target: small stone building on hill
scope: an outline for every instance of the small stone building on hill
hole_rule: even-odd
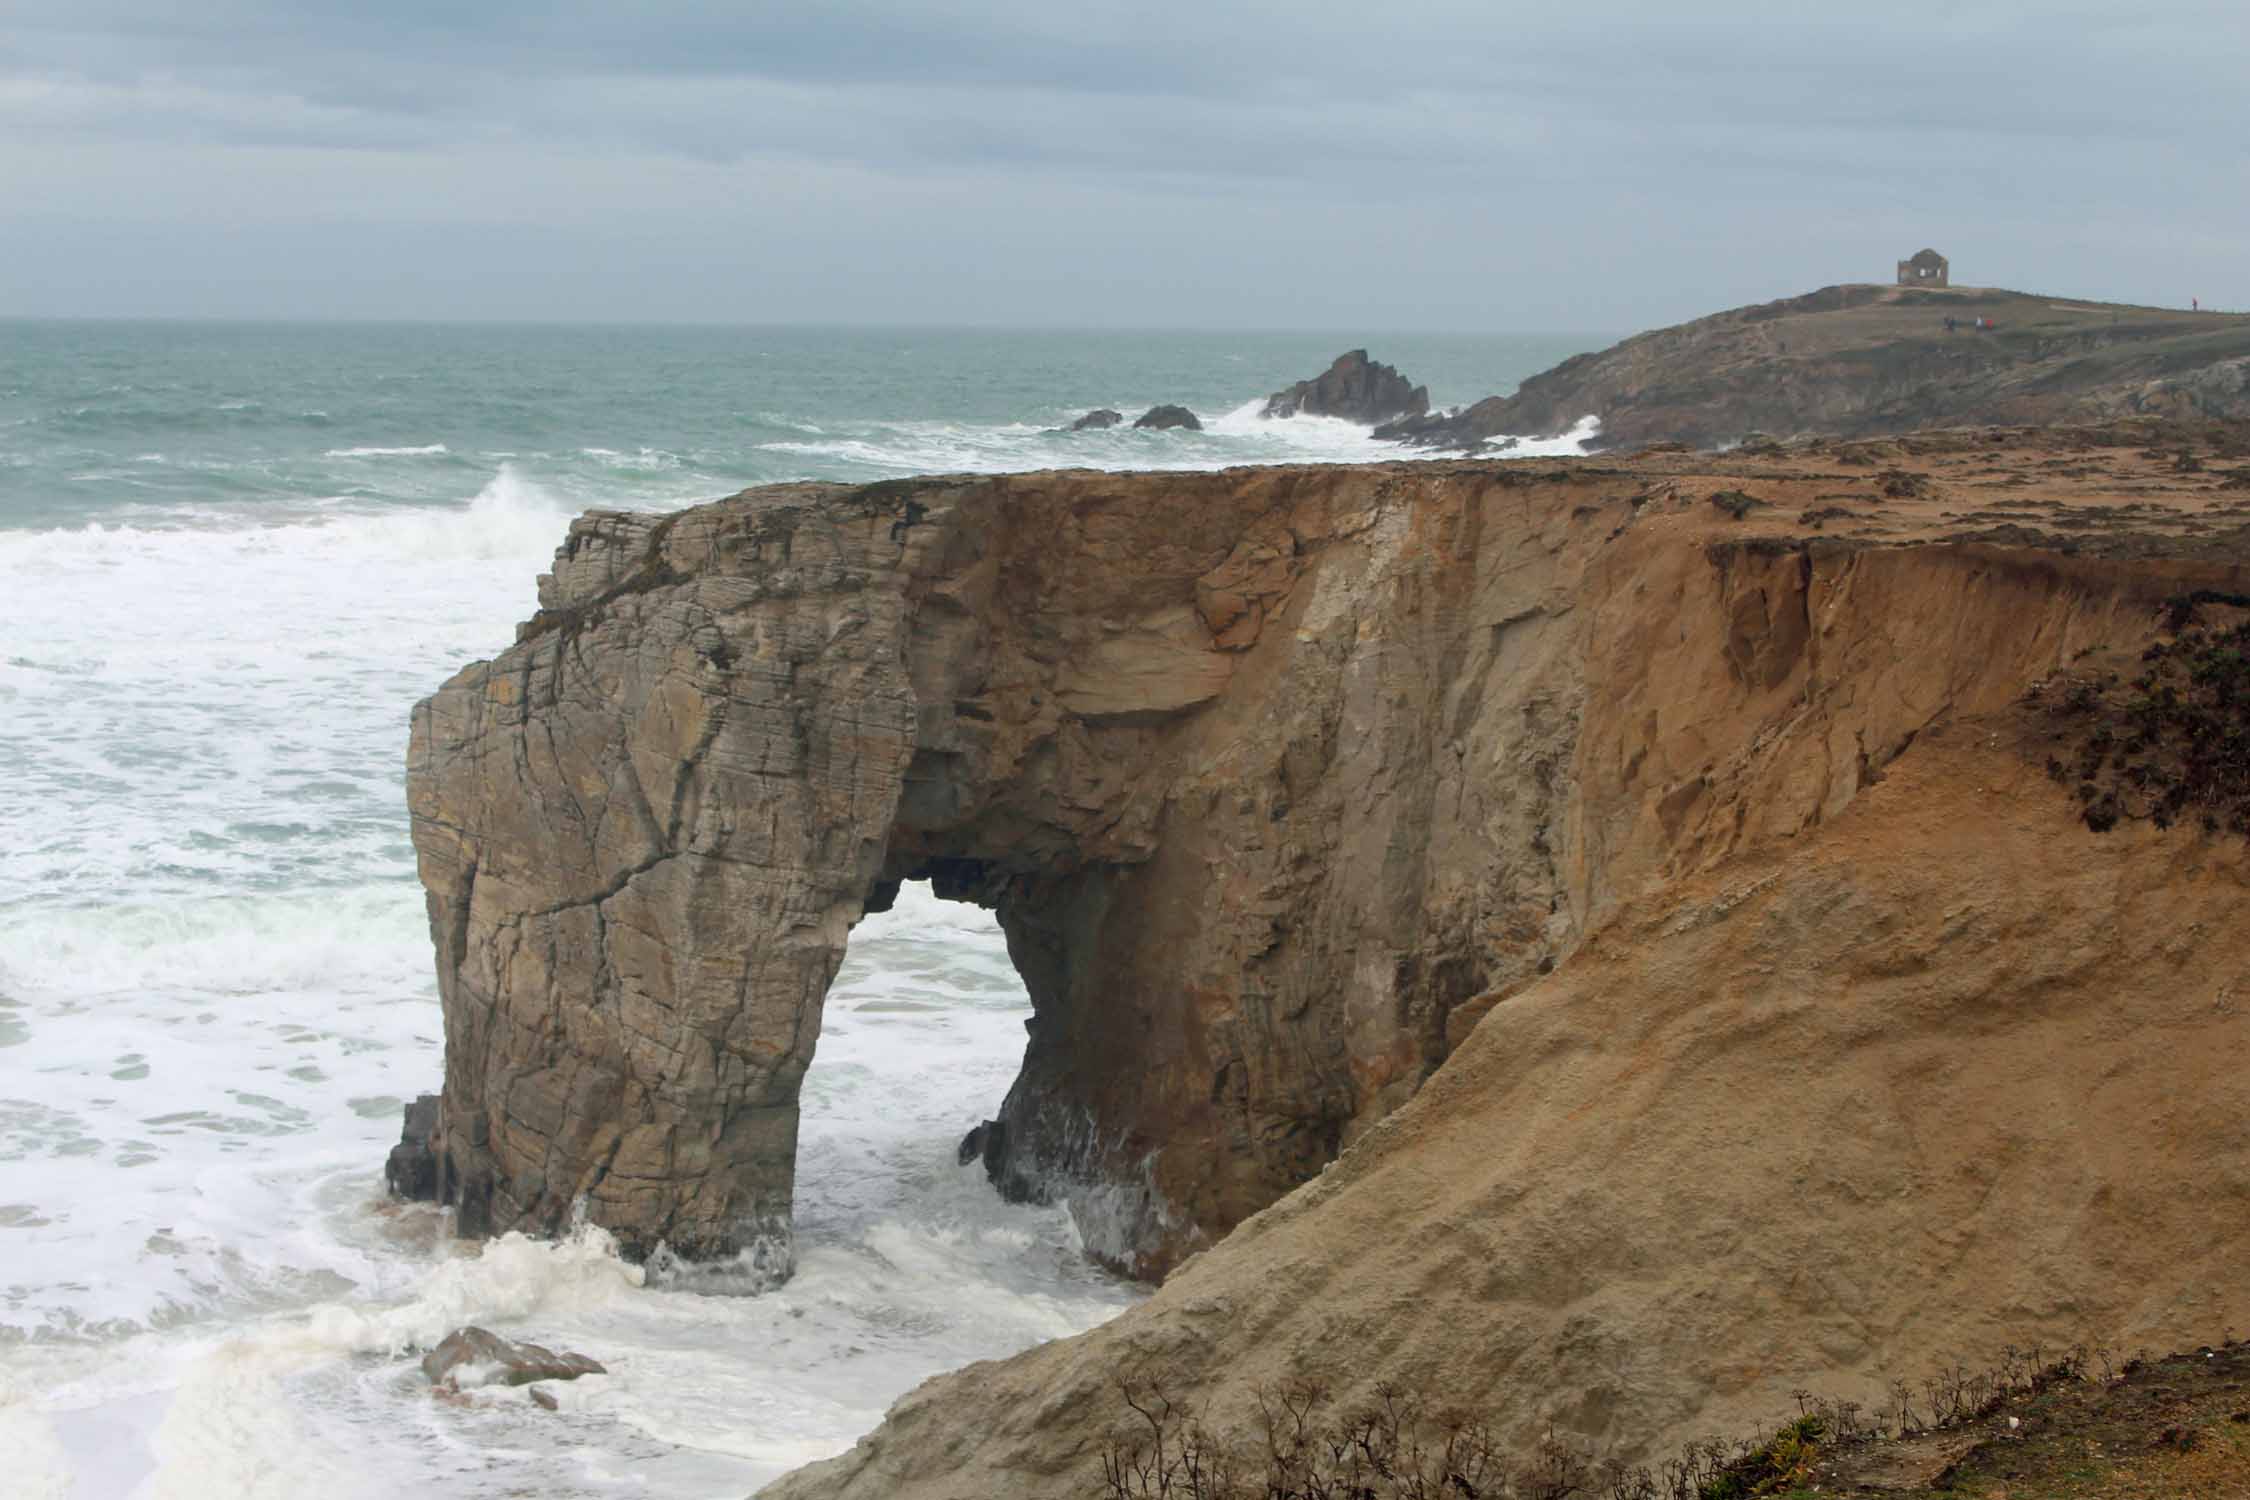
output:
[[[1925,248],[1910,258],[1897,262],[1897,282],[1903,286],[1944,287],[1949,286],[1949,261],[1933,249]]]

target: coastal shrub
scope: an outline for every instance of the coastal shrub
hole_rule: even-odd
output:
[[[1525,1451],[1508,1453],[1482,1415],[1387,1383],[1358,1406],[1339,1406],[1322,1383],[1304,1379],[1254,1396],[1255,1415],[1247,1432],[1217,1433],[1155,1378],[1137,1375],[1117,1381],[1119,1398],[1132,1420],[1100,1454],[1099,1500],[1768,1500],[1830,1489],[1840,1465],[1902,1439],[1996,1423],[2004,1408],[2072,1384],[2115,1387],[2145,1368],[2145,1356],[2122,1361],[2109,1351],[2077,1348],[2053,1357],[2039,1347],[2009,1347],[1989,1365],[1953,1363],[1917,1385],[1895,1381],[1881,1411],[1797,1391],[1797,1415],[1753,1439],[1702,1439],[1656,1465],[1624,1465],[1551,1428]]]
[[[2046,710],[2060,753],[2050,754],[2045,765],[2050,778],[2075,787],[2085,824],[2093,831],[2106,832],[2125,819],[2143,819],[2163,829],[2190,817],[2209,833],[2250,834],[2250,619],[2228,625],[2206,624],[2206,609],[2244,610],[2250,598],[2206,591],[2166,601],[2161,626],[2171,634],[2144,649],[2135,674],[2128,678],[2116,671],[2060,673],[2034,686],[2031,699]]]
[[[1924,476],[1896,468],[1884,470],[1876,476],[1881,494],[1888,498],[1921,498],[1930,493],[1930,484]]]

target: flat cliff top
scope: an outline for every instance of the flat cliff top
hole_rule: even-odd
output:
[[[1861,547],[1967,543],[2088,558],[2164,558],[2230,564],[2250,559],[2250,424],[2177,422],[2143,419],[2073,426],[1936,429],[1886,438],[1759,441],[1723,452],[1699,451],[1683,443],[1660,443],[1594,458],[1527,461],[1508,466],[1528,477],[1602,485],[1638,481],[1634,523],[1656,517],[1675,530],[1725,539],[1786,538]]]
[[[1740,441],[1750,434],[1868,434],[1977,423],[2054,423],[2134,415],[2239,417],[2250,414],[2250,317],[2064,299],[1999,289],[1843,285],[1640,334],[1603,351],[1579,356],[1528,380],[1513,396],[1490,398],[1451,418],[1435,418],[1402,435],[1416,442],[1466,446],[1504,435],[1555,436],[1588,415],[1601,417],[1608,447],[1672,439],[1708,447]]]

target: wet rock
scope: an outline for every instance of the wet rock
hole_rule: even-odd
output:
[[[957,1161],[962,1165],[981,1161],[989,1173],[997,1174],[999,1164],[1005,1160],[1005,1122],[989,1118],[969,1131],[957,1148]]]
[[[528,1393],[532,1403],[542,1409],[551,1412],[559,1411],[559,1403],[552,1393],[535,1386]]]
[[[1262,414],[1269,418],[1287,418],[1302,414],[1332,417],[1372,426],[1398,420],[1415,421],[1425,417],[1430,407],[1427,387],[1414,385],[1394,367],[1370,360],[1366,349],[1354,349],[1338,357],[1325,373],[1270,395]]]
[[[390,1152],[385,1165],[385,1179],[392,1196],[412,1201],[433,1201],[438,1195],[438,1163],[433,1141],[440,1115],[440,1095],[422,1095],[404,1107],[401,1140]]]
[[[1070,425],[1070,431],[1097,430],[1112,428],[1122,423],[1124,419],[1122,413],[1107,408],[1090,411]]]
[[[542,1380],[571,1380],[583,1375],[608,1373],[602,1364],[582,1354],[555,1352],[539,1345],[512,1341],[477,1326],[465,1326],[449,1335],[421,1359],[421,1369],[432,1384],[454,1390],[491,1385],[519,1386]]]
[[[1202,430],[1202,424],[1192,411],[1178,405],[1162,404],[1151,408],[1133,423],[1134,428],[1162,430],[1171,429]]]
[[[1371,434],[1375,439],[1428,447],[1474,449],[1480,440],[1456,431],[1455,425],[1460,412],[1448,411],[1410,415],[1377,424]]]

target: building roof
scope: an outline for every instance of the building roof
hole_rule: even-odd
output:
[[[1944,264],[1945,258],[1933,249],[1924,248],[1909,259],[1906,264],[1917,266]]]

